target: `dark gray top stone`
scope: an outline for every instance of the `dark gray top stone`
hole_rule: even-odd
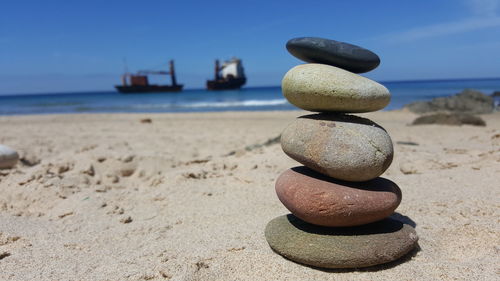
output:
[[[310,224],[303,221],[292,215],[284,215],[271,220],[266,227],[265,236],[271,248],[282,256],[299,263],[324,268],[355,268],[372,266],[393,261],[407,254],[417,245],[418,237],[413,227],[398,220],[390,218],[378,222],[356,227],[323,227]]]
[[[314,37],[303,37],[289,40],[286,45],[287,50],[295,57],[306,62],[326,64],[341,68],[354,73],[363,73],[375,69],[380,63],[379,57],[374,53],[368,50],[358,46],[342,42],[326,39]]]

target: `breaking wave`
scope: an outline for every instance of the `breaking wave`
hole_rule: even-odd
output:
[[[234,101],[219,101],[209,102],[207,101],[203,102],[181,103],[174,103],[152,104],[139,104],[134,107],[143,109],[150,108],[215,108],[238,107],[244,107],[271,106],[286,105],[287,103],[286,99],[274,99],[272,100],[256,100]]]

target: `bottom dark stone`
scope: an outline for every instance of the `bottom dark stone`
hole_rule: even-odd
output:
[[[325,227],[313,225],[305,222],[290,214],[278,217],[270,221],[266,227],[265,232],[266,239],[272,249],[281,255],[295,262],[323,268],[355,268],[372,266],[393,261],[403,256],[409,252],[417,245],[418,237],[413,227],[394,219],[389,218],[370,224],[354,227]]]

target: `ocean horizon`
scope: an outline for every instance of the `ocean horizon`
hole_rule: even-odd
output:
[[[176,93],[121,94],[113,90],[81,92],[69,92],[26,94],[6,94],[0,95],[0,115],[39,114],[82,113],[112,113],[187,112],[250,111],[289,110],[297,109],[282,96],[280,86],[269,86],[265,87],[244,87],[240,90],[210,91],[203,89],[189,89]],[[457,94],[465,89],[471,89],[478,90],[488,95],[500,90],[500,78],[476,78],[470,79],[409,80],[401,81],[385,81],[379,82],[388,88],[392,95],[391,102],[384,110],[392,110],[399,109],[412,102]],[[500,100],[496,98],[496,104]]]

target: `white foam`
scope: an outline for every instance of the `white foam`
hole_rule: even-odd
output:
[[[205,102],[183,103],[178,104],[176,103],[152,104],[143,104],[135,105],[134,107],[143,109],[148,108],[214,108],[237,107],[247,107],[266,106],[283,105],[287,103],[286,99],[274,99],[272,100],[256,100],[236,101],[214,102]]]

